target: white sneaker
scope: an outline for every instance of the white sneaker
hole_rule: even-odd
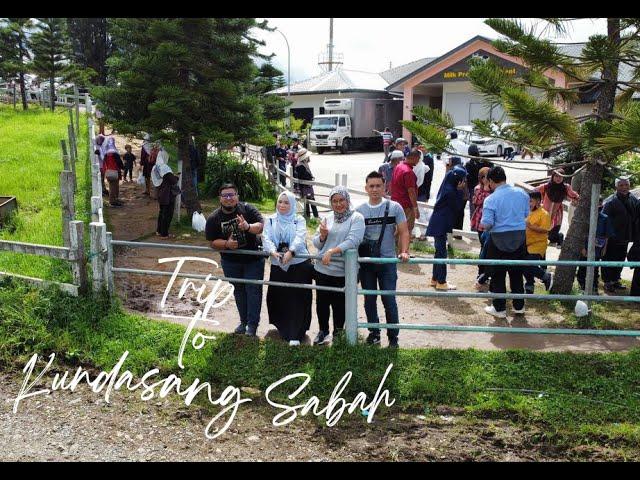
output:
[[[290,340],[289,342],[289,346],[298,346],[300,345],[300,341],[298,340]]]
[[[506,311],[501,311],[501,312],[496,310],[493,305],[485,306],[484,310],[486,313],[491,315],[497,318],[506,318]]]
[[[513,309],[512,312],[516,314],[524,314],[525,312],[525,308],[523,305],[523,308],[519,310],[517,309]]]

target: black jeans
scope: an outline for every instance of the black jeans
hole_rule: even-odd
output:
[[[310,217],[310,210],[313,211],[313,214],[315,218],[319,218],[319,214],[316,205],[310,204],[307,202],[305,202],[305,217],[308,218]]]
[[[535,282],[535,278],[543,280],[547,273],[539,266],[533,265],[525,266],[524,270],[525,284],[528,290],[533,291]],[[543,260],[543,256],[539,254],[530,254],[528,252],[525,258],[527,260]]]
[[[606,251],[602,258],[603,261],[625,261],[628,248],[628,242],[624,242],[622,243],[611,243],[607,245]],[[623,267],[602,267],[602,273],[603,281],[605,284],[619,281]]]
[[[640,296],[640,268],[636,267],[635,269],[634,267],[634,273],[632,278],[632,282],[630,292],[630,296]]]
[[[509,274],[510,287],[511,293],[524,293],[523,276],[523,266],[492,266],[487,269],[491,277],[490,286],[491,293],[506,293],[506,275]],[[520,260],[525,258],[526,254],[526,242],[523,242],[517,250],[513,252],[505,252],[497,248],[492,238],[489,238],[486,259],[513,260]],[[506,299],[493,299],[493,305],[495,310],[501,312],[506,310]],[[515,299],[512,301],[514,309],[521,310],[524,306],[524,299]]]
[[[157,231],[161,236],[166,237],[169,233],[169,229],[173,215],[174,210],[175,206],[175,200],[167,205],[160,205],[157,226]]]
[[[329,323],[330,309],[333,311],[333,317],[334,335],[337,330],[343,330],[345,322],[345,293],[316,290],[316,311],[320,330],[327,333],[330,331]],[[323,286],[343,288],[345,285],[345,277],[338,277],[326,275],[315,270],[315,275],[316,285]]]
[[[559,247],[560,246],[561,246],[564,240],[564,234],[560,233],[560,230],[561,226],[557,225],[550,230],[548,234],[548,238],[551,243],[557,243]]]

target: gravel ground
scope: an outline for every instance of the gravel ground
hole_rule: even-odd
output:
[[[205,426],[214,414],[194,405],[187,407],[175,396],[143,402],[131,392],[116,392],[108,405],[101,396],[84,385],[74,392],[60,391],[23,400],[16,414],[12,413],[13,401],[23,379],[15,373],[0,373],[0,461],[454,461],[511,461],[606,460],[637,459],[638,452],[621,453],[603,446],[581,446],[563,449],[536,443],[541,433],[531,426],[519,428],[507,421],[465,418],[460,410],[440,406],[428,416],[400,413],[392,408],[377,417],[368,425],[362,417],[345,417],[334,427],[325,427],[316,419],[303,418],[283,427],[275,427],[270,423],[275,410],[259,402],[242,406],[229,430],[213,441],[204,436]],[[251,391],[258,399],[261,392]]]

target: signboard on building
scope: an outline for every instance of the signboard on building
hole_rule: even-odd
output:
[[[504,72],[508,75],[516,77],[524,74],[527,70],[525,67],[496,56],[481,49],[471,55],[451,66],[441,71],[423,82],[424,84],[463,81],[468,81],[469,65],[468,61],[472,58],[480,58],[486,60],[492,60],[502,67]]]

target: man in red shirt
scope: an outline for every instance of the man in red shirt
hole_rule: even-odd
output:
[[[415,225],[415,220],[420,218],[417,202],[417,178],[412,168],[420,161],[420,150],[413,148],[402,163],[399,164],[394,168],[391,183],[391,199],[397,202],[403,207],[407,220],[407,225],[411,233]]]

